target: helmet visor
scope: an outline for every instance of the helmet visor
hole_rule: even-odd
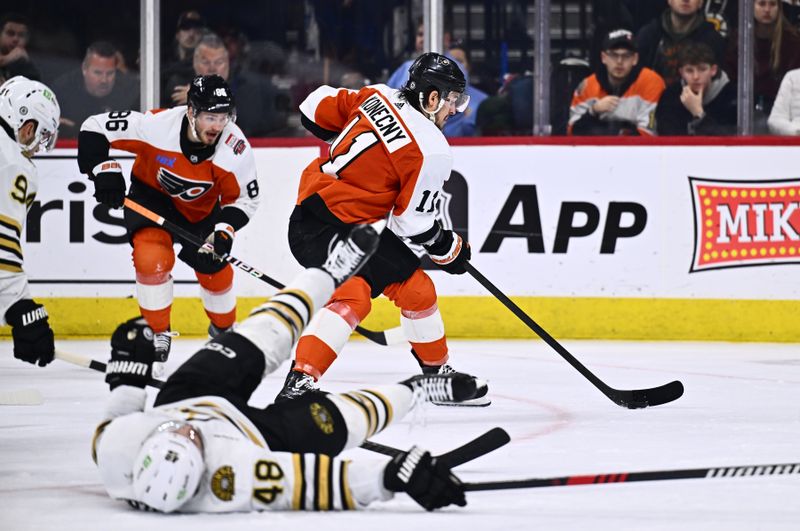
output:
[[[43,129],[40,134],[39,145],[40,151],[44,152],[48,152],[52,150],[55,146],[57,139],[58,133],[58,129],[54,132],[47,129]]]
[[[236,118],[235,110],[231,113],[213,112],[202,111],[197,114],[196,119],[197,121],[205,126],[220,125],[218,126],[225,127],[230,122],[235,122]]]
[[[459,92],[451,91],[446,99],[447,104],[458,112],[464,112],[469,105],[470,97],[469,95],[463,92]]]
[[[161,424],[152,432],[151,436],[158,433],[170,432],[171,433],[176,433],[185,437],[191,441],[200,451],[202,455],[204,451],[204,442],[201,434],[199,430],[189,423],[175,420],[170,420]]]

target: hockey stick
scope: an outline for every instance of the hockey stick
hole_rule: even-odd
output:
[[[444,462],[450,468],[454,468],[460,465],[478,458],[507,444],[510,440],[508,433],[501,428],[496,427],[481,435],[459,447],[437,456],[437,459]],[[392,457],[405,453],[404,451],[396,448],[371,441],[365,441],[361,446],[362,448]]]
[[[619,390],[611,387],[601,380],[571,354],[557,341],[476,269],[470,262],[465,262],[466,271],[490,292],[524,323],[605,395],[616,404],[632,409],[642,408],[659,405],[674,401],[682,396],[684,391],[682,383],[676,380],[658,387],[632,390]]]
[[[141,205],[129,198],[125,198],[124,203],[125,207],[173,233],[189,243],[199,248],[204,247],[212,251],[208,245],[192,233]],[[364,337],[376,343],[384,346],[399,343],[405,340],[401,327],[397,327],[384,331],[373,331],[356,326],[355,331]],[[248,264],[228,254],[219,256],[214,253],[219,258],[277,289],[282,289],[286,286]]]
[[[765,476],[791,475],[800,474],[800,463],[790,463],[788,464],[778,464],[668,470],[636,472],[628,472],[592,475],[582,475],[487,482],[464,483],[465,491],[481,491],[546,487],[586,485],[686,479],[702,479]]]
[[[40,405],[44,402],[42,394],[38,389],[30,388],[23,388],[25,389],[5,390],[0,390],[0,406],[21,406]]]

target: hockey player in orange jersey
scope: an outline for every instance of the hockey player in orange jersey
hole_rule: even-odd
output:
[[[95,186],[95,199],[112,209],[122,207],[127,189],[120,164],[108,156],[110,147],[136,153],[128,193],[130,198],[205,240],[218,256],[230,253],[235,233],[247,224],[256,211],[260,197],[252,149],[235,122],[236,110],[230,88],[220,76],[212,75],[195,77],[189,89],[188,105],[165,110],[154,110],[144,114],[132,111],[118,111],[92,116],[83,123],[79,137],[78,160],[81,172],[89,175]],[[212,337],[233,326],[236,316],[236,299],[232,288],[233,268],[204,248],[200,249],[126,208],[125,223],[133,249],[132,256],[136,275],[137,297],[141,312],[153,331],[157,357],[165,362],[171,346],[170,316],[173,293],[172,271],[175,261],[174,242],[183,245],[177,257],[193,269],[201,287],[201,298],[210,322],[209,333]]]
[[[418,256],[408,248],[406,241],[423,246],[432,260],[448,273],[463,274],[470,255],[469,245],[455,232],[443,227],[436,216],[444,182],[449,178],[452,165],[451,150],[441,130],[449,117],[464,110],[470,98],[464,94],[465,78],[456,63],[441,54],[424,53],[411,65],[409,81],[401,91],[382,85],[367,86],[358,91],[323,86],[312,92],[300,106],[302,124],[316,136],[331,143],[330,154],[313,161],[301,175],[298,200],[289,223],[289,245],[296,259],[305,267],[319,267],[333,244],[347,235],[353,224],[366,223],[389,217],[388,229],[382,233],[379,248],[360,273],[337,289],[326,306],[316,315],[298,343],[295,362],[276,400],[290,399],[312,390],[346,343],[352,331],[370,312],[372,299],[383,293],[401,310],[401,326],[424,373],[445,373],[454,371],[450,365],[447,342],[433,281],[421,268]],[[487,384],[481,381],[477,398],[466,405],[489,405]]]

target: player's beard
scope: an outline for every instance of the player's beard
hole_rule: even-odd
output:
[[[210,146],[214,144],[221,133],[221,130],[215,132],[210,130],[206,130],[199,133],[199,138],[203,144]]]

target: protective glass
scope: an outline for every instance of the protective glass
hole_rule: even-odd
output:
[[[445,101],[451,108],[455,108],[456,112],[464,112],[469,104],[470,98],[469,94],[456,92],[452,91],[454,92],[450,92]]]

